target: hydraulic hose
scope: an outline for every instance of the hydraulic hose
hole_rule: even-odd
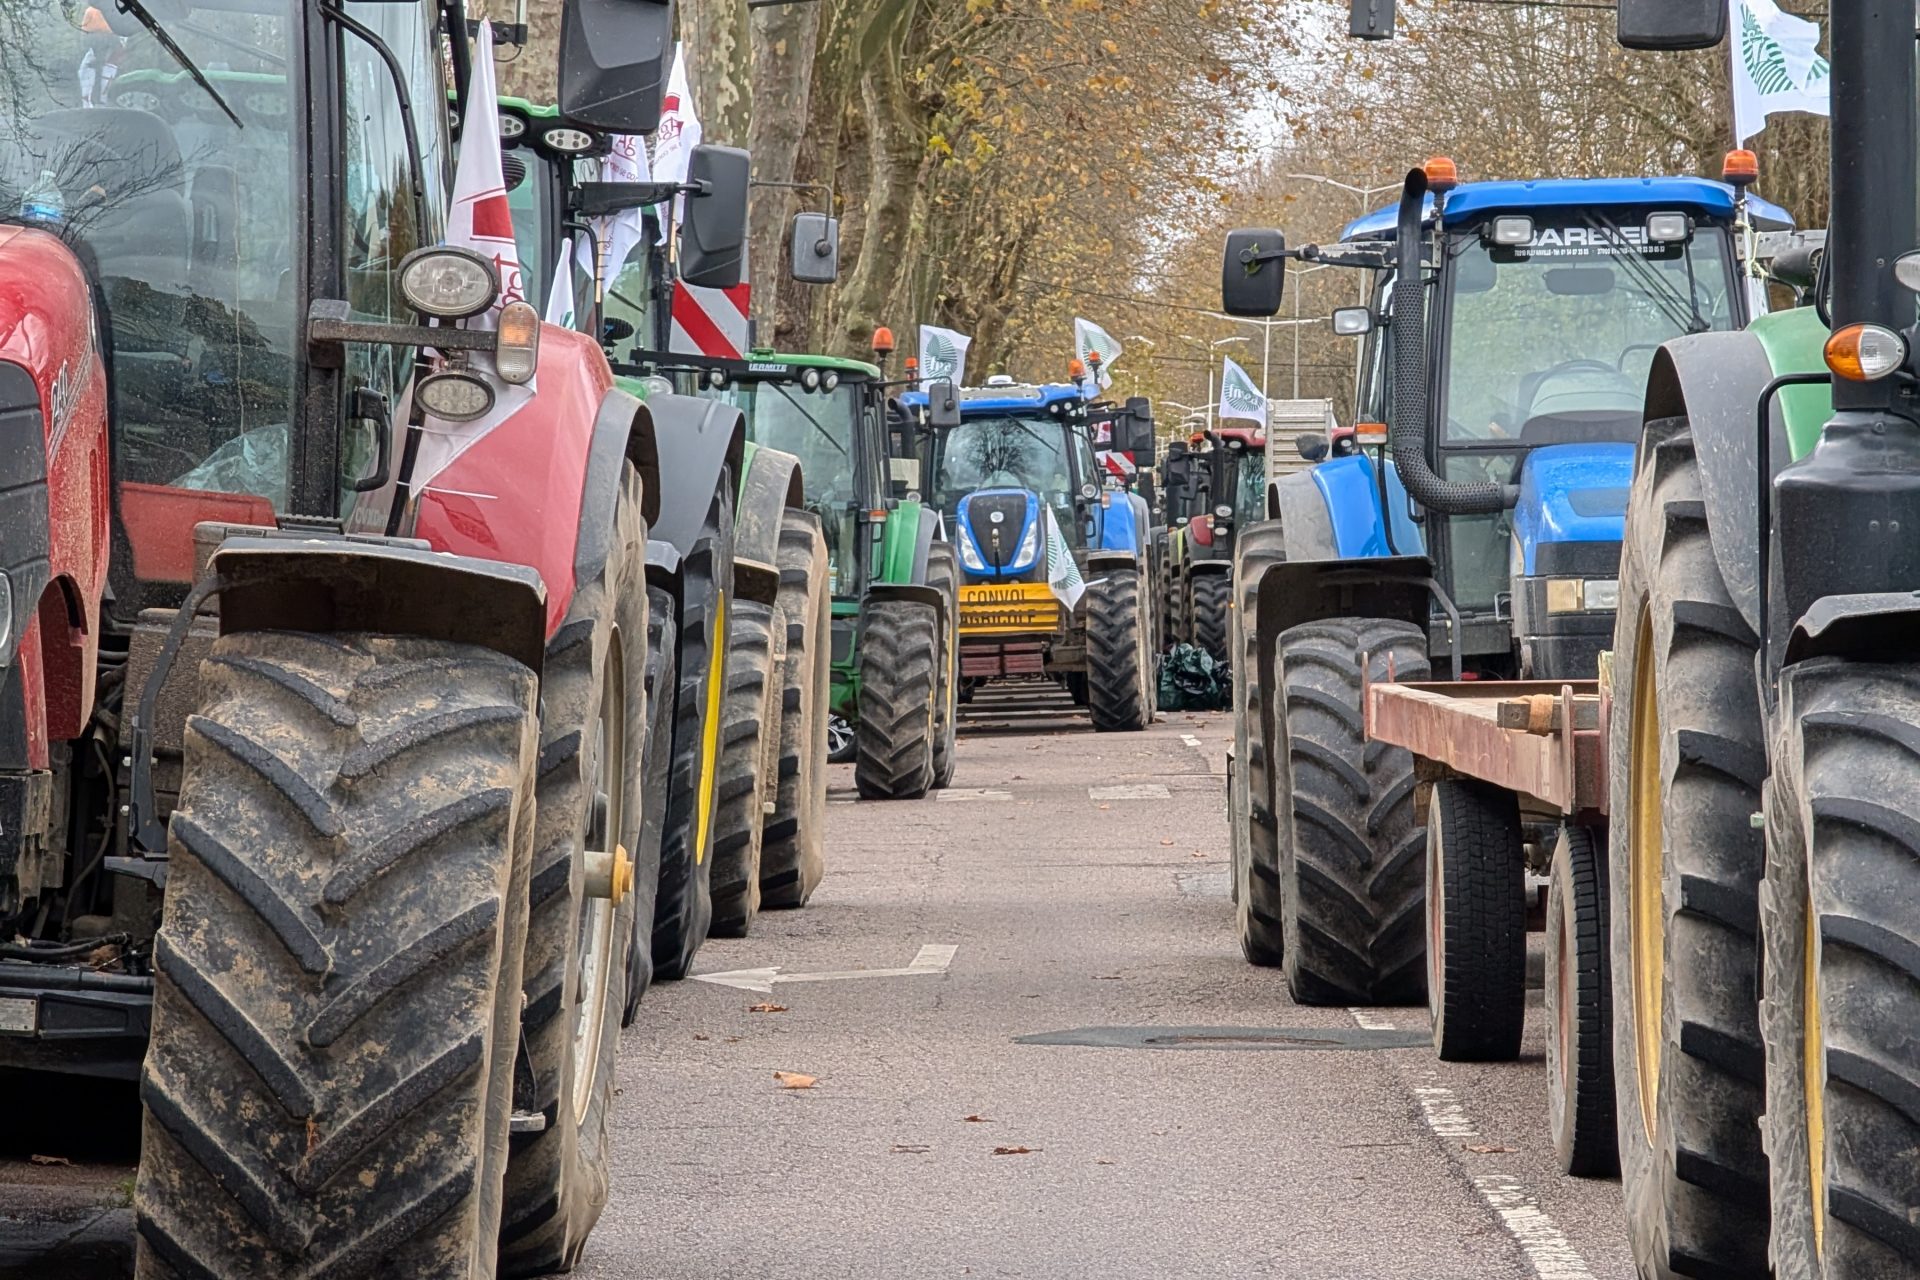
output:
[[[1426,508],[1445,514],[1461,515],[1491,513],[1511,508],[1517,500],[1518,485],[1450,482],[1434,473],[1427,462],[1426,439],[1428,418],[1422,221],[1428,185],[1424,171],[1416,168],[1408,174],[1399,207],[1392,326],[1394,346],[1394,391],[1389,427],[1389,447],[1403,485],[1412,498]]]

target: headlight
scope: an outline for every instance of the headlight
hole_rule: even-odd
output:
[[[1575,578],[1554,578],[1547,581],[1547,609],[1550,614],[1555,614],[1585,611],[1617,611],[1619,591],[1617,579],[1582,580]]]
[[[1015,563],[1024,564],[1034,559],[1037,553],[1040,521],[1037,517],[1029,522],[1018,551]]]
[[[424,410],[433,417],[452,422],[469,422],[484,416],[493,406],[495,398],[492,389],[485,380],[470,373],[455,370],[431,374],[421,379],[415,390],[415,398]]]
[[[822,387],[826,392],[830,393],[836,390],[840,381],[838,373],[830,371],[826,373],[822,381]]]
[[[663,395],[672,394],[674,390],[674,385],[670,379],[662,375],[654,374],[641,379],[641,384],[649,395]]]
[[[1534,235],[1534,224],[1530,216],[1506,216],[1493,219],[1490,228],[1490,238],[1494,244],[1509,247],[1530,245]]]
[[[1895,331],[1874,324],[1853,324],[1834,332],[1826,342],[1824,352],[1826,363],[1835,376],[1857,382],[1877,381],[1894,373],[1905,363],[1907,352],[1905,339]]]
[[[1691,233],[1691,220],[1685,213],[1652,213],[1644,224],[1647,241],[1654,243],[1676,243],[1685,241]]]
[[[1583,585],[1582,597],[1584,606],[1588,611],[1617,611],[1619,596],[1619,585],[1617,580],[1587,580]]]
[[[503,111],[499,113],[498,123],[500,136],[503,143],[512,143],[518,140],[526,133],[527,125],[523,117],[516,113]]]
[[[963,531],[959,541],[959,553],[964,568],[975,572],[986,572],[986,566],[975,545],[970,532]]]
[[[706,383],[709,388],[716,391],[724,389],[728,384],[729,379],[725,371],[717,368],[708,370],[705,376]]]
[[[1234,514],[1231,505],[1221,505],[1214,508],[1213,515],[1216,520],[1230,520]]]
[[[423,315],[446,320],[463,319],[486,311],[498,296],[498,281],[492,262],[472,250],[446,246],[438,246],[414,250],[402,261],[399,273],[400,290],[407,303]]]
[[[556,126],[544,130],[541,135],[541,143],[550,150],[564,155],[575,156],[586,155],[595,150],[598,144],[594,135],[580,129],[564,126]]]

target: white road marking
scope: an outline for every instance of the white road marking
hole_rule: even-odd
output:
[[[1195,749],[1201,749],[1202,745],[1200,741],[1195,735],[1189,734],[1183,734],[1182,739],[1185,745]]]
[[[1470,1139],[1480,1137],[1479,1133],[1460,1105],[1453,1091],[1445,1086],[1413,1086],[1413,1092],[1420,1105],[1426,1124],[1440,1137],[1452,1139]]]
[[[1164,784],[1122,784],[1116,785],[1088,787],[1089,799],[1097,801],[1169,799],[1171,794]]]
[[[937,975],[946,973],[957,951],[957,944],[927,944],[922,946],[908,967],[891,969],[863,969],[809,973],[784,973],[776,966],[692,975],[694,980],[761,993],[771,993],[776,984]]]
[[[935,800],[942,802],[992,801],[1006,801],[1012,798],[1011,793],[1004,790],[981,788],[974,789],[944,789],[935,793]]]
[[[1397,1031],[1398,1027],[1393,1020],[1373,1010],[1354,1008],[1348,1011],[1362,1029],[1373,1031]]]
[[[1565,1235],[1515,1179],[1504,1175],[1480,1175],[1473,1178],[1474,1186],[1500,1217],[1508,1232],[1516,1239],[1536,1274],[1543,1280],[1594,1280],[1593,1275]]]

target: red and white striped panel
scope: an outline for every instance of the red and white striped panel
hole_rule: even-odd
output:
[[[745,282],[731,289],[719,290],[691,286],[682,282],[675,285],[672,297],[670,350],[677,353],[743,360],[750,346],[749,327],[750,286]]]
[[[1103,450],[1098,452],[1097,458],[1102,467],[1110,474],[1124,481],[1134,477],[1138,469],[1133,457],[1126,452]]]

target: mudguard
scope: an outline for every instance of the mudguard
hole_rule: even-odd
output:
[[[1086,567],[1089,575],[1132,568],[1139,564],[1140,558],[1131,551],[1100,550],[1088,553]]]
[[[1895,592],[1821,597],[1794,625],[1785,649],[1784,664],[1789,665],[1817,657],[1829,656],[1867,662],[1910,662],[1913,653],[1920,647],[1920,597],[1912,592]]]
[[[940,522],[940,515],[922,503],[910,499],[901,502],[889,513],[885,522],[879,559],[874,576],[874,585],[897,584],[925,584],[930,549],[937,536]]]
[[[887,600],[904,600],[927,604],[934,608],[939,620],[939,629],[943,630],[950,624],[948,607],[944,595],[937,589],[924,583],[924,570],[922,581],[917,583],[875,583],[869,587],[862,601],[863,611],[868,601]]]
[[[744,470],[737,501],[734,557],[736,593],[741,598],[773,604],[779,587],[778,546],[785,510],[804,507],[804,487],[800,460],[793,455],[763,446],[748,445],[744,452]]]
[[[1715,558],[1734,605],[1754,633],[1759,634],[1760,586],[1758,579],[1758,463],[1757,430],[1760,394],[1777,374],[1762,342],[1749,331],[1702,334],[1674,339],[1658,350],[1650,370],[1645,421],[1685,416],[1689,422]],[[1778,396],[1769,412],[1771,472],[1775,475],[1791,459]],[[1635,469],[1647,465],[1649,451],[1642,447]]]
[[[1422,556],[1350,560],[1286,561],[1269,564],[1254,583],[1244,585],[1257,593],[1257,634],[1267,638],[1304,623],[1337,617],[1360,617],[1402,620],[1426,629],[1430,617],[1433,586],[1431,562]]]
[[[658,513],[651,525],[651,538],[668,544],[684,557],[700,534],[715,488],[725,470],[740,477],[745,445],[744,419],[738,409],[714,400],[659,393],[646,401],[654,422],[660,484]]]
[[[658,514],[660,497],[658,454],[652,415],[643,401],[616,386],[606,393],[595,421],[586,466],[574,558],[574,581],[596,580],[610,553],[609,532],[613,530],[623,462],[631,460],[642,479],[642,515],[649,527]]]

